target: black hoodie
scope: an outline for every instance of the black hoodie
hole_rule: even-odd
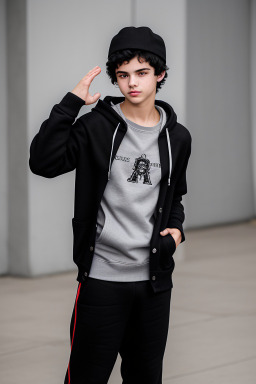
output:
[[[94,251],[96,232],[97,214],[102,197],[111,172],[111,166],[121,142],[127,130],[127,124],[122,118],[111,106],[111,101],[115,104],[124,101],[124,97],[118,97],[106,96],[103,100],[99,99],[95,107],[89,112],[76,119],[80,109],[85,103],[82,99],[69,91],[58,104],[54,105],[48,119],[43,122],[40,129],[31,142],[29,164],[31,171],[35,174],[48,178],[52,178],[76,169],[75,188],[74,215],[72,219],[73,235],[73,259],[78,267],[77,281],[84,283],[89,275]],[[149,266],[150,270],[150,281],[154,293],[166,290],[172,287],[172,274],[175,264],[173,257],[176,247],[174,239],[171,235],[161,236],[159,232],[167,228],[178,228],[182,234],[182,243],[185,239],[183,225],[185,217],[182,196],[187,193],[186,171],[191,151],[192,138],[187,128],[177,122],[177,117],[172,107],[166,102],[159,100],[155,100],[155,104],[165,109],[167,116],[167,120],[158,137],[158,141],[161,167],[161,178],[159,195],[156,210],[156,218],[150,244]],[[170,161],[172,165],[170,175]]]

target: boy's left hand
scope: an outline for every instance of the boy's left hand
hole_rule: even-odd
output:
[[[169,233],[172,235],[175,241],[176,245],[176,250],[177,248],[180,243],[182,239],[181,233],[179,229],[175,228],[167,228],[161,232],[159,233],[163,236],[167,235]]]

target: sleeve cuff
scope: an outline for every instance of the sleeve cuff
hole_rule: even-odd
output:
[[[76,117],[78,114],[82,106],[85,105],[85,101],[84,100],[73,93],[72,92],[68,92],[63,98],[60,102],[59,104],[65,112],[74,117]]]

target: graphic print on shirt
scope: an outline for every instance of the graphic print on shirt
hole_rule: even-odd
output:
[[[149,159],[146,158],[146,154],[142,154],[141,156],[135,159],[134,165],[132,169],[133,169],[133,171],[131,175],[127,180],[128,182],[139,183],[137,182],[143,180],[143,184],[147,184],[152,185],[150,178],[150,163]]]

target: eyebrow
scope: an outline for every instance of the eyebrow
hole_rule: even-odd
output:
[[[150,68],[141,68],[143,69],[139,69],[134,72],[139,72],[143,70],[150,70]],[[129,72],[123,71],[117,71],[116,74],[121,73],[125,73],[126,74]]]

